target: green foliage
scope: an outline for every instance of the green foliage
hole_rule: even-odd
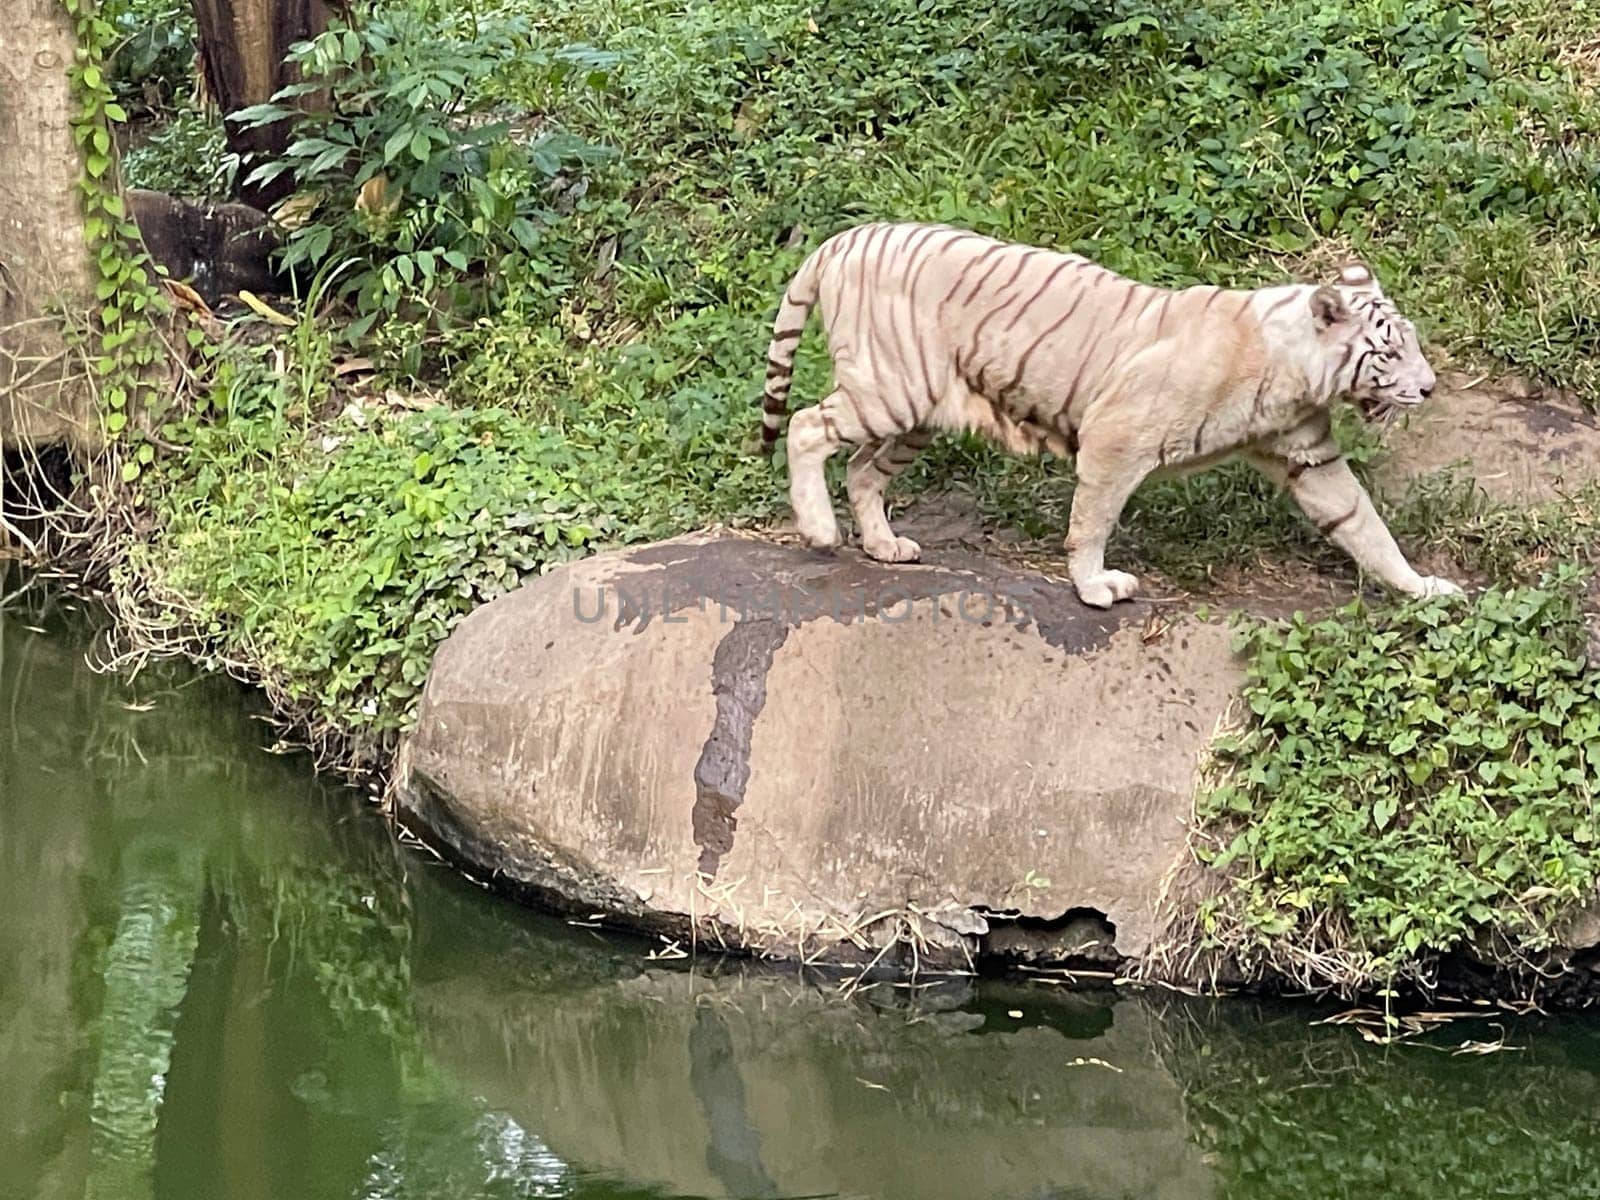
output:
[[[293,149],[280,163],[311,208],[290,239],[289,259],[351,302],[342,311],[315,285],[281,373],[254,357],[224,364],[211,407],[145,494],[162,525],[140,568],[199,609],[212,648],[294,684],[303,711],[332,728],[383,738],[404,725],[434,643],[474,604],[564,556],[715,522],[756,523],[784,514],[783,474],[744,456],[775,299],[808,248],[844,224],[875,217],[942,219],[1023,240],[1078,249],[1154,282],[1251,283],[1308,273],[1349,247],[1366,253],[1410,314],[1457,356],[1492,355],[1554,381],[1592,387],[1600,295],[1594,164],[1600,108],[1554,54],[1594,20],[1593,0],[1555,7],[1445,0],[1223,5],[1074,0],[740,0],[683,6],[577,0],[461,6],[391,0],[295,52],[309,82],[334,88],[330,114],[289,114],[290,93],[246,119],[294,121]],[[1285,551],[1348,570],[1343,558],[1249,468],[1237,467],[1140,489],[1113,552],[1194,584],[1232,560]],[[1064,534],[1073,481],[1064,463],[1019,461],[967,440],[946,439],[892,493],[964,486],[990,521],[1056,542]],[[1396,523],[1410,544],[1449,546],[1497,578],[1518,576],[1587,545],[1575,522],[1556,512],[1540,524],[1437,490],[1403,504]],[[421,415],[364,400],[365,425],[339,415],[353,395],[330,387],[335,340],[359,340],[389,388],[441,397],[452,408]],[[796,404],[824,394],[830,366],[815,328],[798,348]],[[562,516],[546,541],[539,515],[548,500]]]
[[[332,29],[290,53],[305,81],[282,90],[272,103],[243,110],[230,118],[247,128],[290,119],[295,135],[283,159],[258,165],[248,178],[262,183],[289,172],[300,195],[313,201],[309,219],[295,226],[283,260],[287,268],[351,263],[337,289],[354,301],[358,316],[345,332],[353,339],[365,336],[380,319],[402,316],[432,324],[470,318],[501,299],[509,280],[540,274],[534,256],[546,230],[578,201],[585,167],[606,157],[605,151],[559,130],[518,128],[495,113],[493,78],[508,62],[552,85],[576,74],[590,86],[602,86],[610,57],[580,45],[547,52],[534,45],[529,21],[518,17],[474,19],[465,28],[453,17],[430,18],[393,3],[365,16],[358,29]],[[330,110],[305,113],[292,106],[294,98],[326,86],[333,92]]]
[[[868,217],[941,219],[1018,239],[1070,247],[1157,283],[1248,283],[1281,277],[1324,240],[1366,252],[1403,305],[1457,352],[1489,352],[1566,384],[1593,387],[1600,272],[1592,231],[1600,221],[1600,107],[1572,76],[1550,69],[1555,40],[1532,33],[1520,6],[1460,2],[1260,5],[1097,4],[1039,0],[859,4],[744,0],[680,11],[560,0],[548,6],[556,31],[600,40],[626,58],[611,91],[572,97],[564,117],[623,150],[630,186],[612,316],[645,325],[705,305],[762,313],[771,307],[773,278],[796,265],[799,254],[772,251],[797,224],[810,244],[846,223]]]
[[[228,148],[220,122],[192,109],[180,109],[154,127],[124,153],[122,166],[127,185],[183,196],[204,197],[232,197],[237,159]]]
[[[101,15],[115,28],[115,40],[109,52],[105,71],[117,101],[131,118],[123,145],[122,172],[126,184],[184,196],[231,197],[237,162],[226,145],[220,117],[192,105],[197,31],[189,0],[104,0]]]
[[[146,499],[166,520],[163,544],[135,549],[124,570],[196,599],[195,635],[255,665],[308,726],[353,735],[378,763],[393,733],[406,725],[436,645],[464,615],[550,566],[614,543],[662,536],[733,513],[764,463],[730,473],[707,467],[734,454],[728,441],[746,431],[723,420],[699,434],[657,417],[592,406],[581,395],[535,424],[504,408],[435,406],[419,411],[373,403],[319,428],[323,442],[307,439],[305,421],[320,392],[289,395],[266,355],[225,357],[194,421],[169,433],[184,444],[183,457],[162,459],[144,483]],[[628,367],[612,363],[593,373],[627,377]]]
[[[191,5],[185,0],[104,0],[100,13],[115,29],[115,39],[108,53],[107,74],[119,102],[130,111],[140,107],[157,113],[172,108],[189,82],[196,46],[196,28]]]
[[[1249,659],[1246,727],[1215,746],[1227,776],[1196,805],[1209,844],[1200,857],[1229,881],[1203,916],[1212,943],[1318,986],[1356,987],[1425,975],[1430,956],[1471,945],[1477,953],[1508,960],[1545,946],[1556,922],[1592,897],[1600,870],[1600,664],[1592,663],[1578,595],[1583,572],[1563,567],[1537,588],[1489,590],[1458,614],[1449,602],[1416,602],[1385,612],[1355,602],[1325,620],[1249,624],[1239,640]]]
[[[1459,471],[1449,470],[1415,480],[1395,505],[1389,524],[1398,537],[1439,549],[1464,567],[1497,582],[1531,582],[1553,563],[1595,562],[1600,551],[1600,481],[1574,488],[1561,497],[1538,505],[1494,501]]]

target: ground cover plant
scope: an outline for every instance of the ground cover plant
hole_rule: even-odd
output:
[[[1585,572],[1568,566],[1525,588],[1490,589],[1462,613],[1449,604],[1418,602],[1378,610],[1358,600],[1326,619],[1246,624],[1239,639],[1249,663],[1241,728],[1215,743],[1222,779],[1197,802],[1199,859],[1228,882],[1199,912],[1199,943],[1234,955],[1251,972],[1264,967],[1315,988],[1333,984],[1349,995],[1376,984],[1429,983],[1438,956],[1459,950],[1517,967],[1559,943],[1560,925],[1593,899],[1600,870],[1600,666],[1581,607]]]

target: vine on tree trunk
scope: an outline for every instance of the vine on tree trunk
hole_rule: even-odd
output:
[[[115,99],[104,65],[116,31],[101,14],[98,0],[61,0],[74,22],[78,48],[69,75],[78,106],[72,122],[74,140],[83,155],[84,170],[79,184],[84,206],[84,236],[95,266],[94,310],[87,329],[82,331],[86,358],[95,379],[106,432],[115,439],[127,428],[131,415],[150,405],[155,387],[151,370],[167,353],[156,321],[173,310],[156,277],[162,273],[145,250],[137,227],[127,216],[110,128],[127,120],[127,113]],[[123,461],[123,479],[131,482],[155,453],[148,441]],[[192,348],[206,340],[202,330],[191,327],[187,335]]]

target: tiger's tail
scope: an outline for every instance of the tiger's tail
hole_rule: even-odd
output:
[[[801,265],[785,291],[773,327],[773,336],[767,351],[767,367],[762,398],[762,423],[761,454],[771,456],[786,422],[788,397],[791,388],[795,355],[800,338],[812,308],[816,305],[819,292],[818,247]]]

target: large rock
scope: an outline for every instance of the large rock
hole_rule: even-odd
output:
[[[755,539],[693,537],[574,563],[473,613],[441,647],[395,781],[403,819],[459,865],[535,903],[676,939],[807,960],[962,968],[980,957],[1150,966],[1166,914],[1183,917],[1215,882],[1191,866],[1184,844],[1199,760],[1242,679],[1225,627],[1159,598],[1100,612],[1082,607],[1068,583],[1026,573],[975,552],[984,532],[955,506],[921,504],[901,525],[931,552],[925,565],[882,566],[849,549],[830,557]],[[1480,487],[1504,501],[1533,503],[1600,477],[1600,427],[1576,406],[1450,378],[1413,422],[1392,432],[1378,483],[1396,491],[1473,451]],[[1239,597],[1208,597],[1219,612],[1240,602],[1261,615],[1330,608],[1348,595],[1348,582],[1280,570]],[[1576,927],[1555,959],[1585,995],[1600,961],[1592,929]],[[1181,980],[1184,970],[1160,958],[1160,972]]]
[[[475,611],[439,650],[422,702],[418,728],[401,755],[396,792],[403,818],[457,863],[543,904],[674,937],[807,960],[915,959],[923,966],[964,966],[976,955],[1139,959],[1157,934],[1158,894],[1182,856],[1198,761],[1240,680],[1226,628],[1136,602],[1104,613],[1081,606],[1069,585],[954,553],[931,565],[881,566],[846,550],[832,557],[745,538],[688,538],[575,563]]]
[[[244,289],[265,292],[283,289],[287,282],[270,261],[282,238],[265,213],[240,203],[189,200],[149,190],[131,189],[126,194],[127,206],[154,261],[167,269],[172,278],[188,282],[207,303],[215,306],[228,295]]]

